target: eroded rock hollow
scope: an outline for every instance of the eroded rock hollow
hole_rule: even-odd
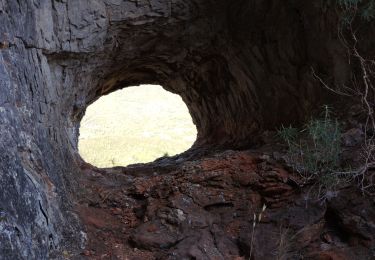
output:
[[[362,222],[353,207],[346,211],[346,202],[353,206],[357,203],[345,197],[332,207],[318,204],[305,211],[301,192],[293,184],[293,178],[280,166],[269,162],[259,154],[223,154],[217,157],[179,164],[170,162],[163,168],[162,162],[137,168],[123,168],[100,170],[84,163],[78,155],[77,146],[79,124],[87,106],[100,97],[118,89],[139,84],[158,84],[181,96],[187,105],[198,130],[197,140],[190,153],[204,155],[206,151],[255,147],[263,131],[277,128],[282,124],[298,124],[315,112],[321,104],[332,102],[331,98],[312,74],[311,67],[320,75],[326,75],[329,83],[341,84],[350,80],[350,70],[345,50],[337,35],[338,17],[334,6],[320,1],[145,0],[32,0],[22,1],[0,0],[0,259],[78,259],[86,257],[97,259],[238,259],[249,256],[252,216],[266,203],[270,211],[266,223],[257,230],[253,256],[257,259],[275,259],[274,250],[280,244],[272,232],[296,231],[307,226],[298,241],[312,257],[322,250],[319,238],[323,236],[329,247],[324,259],[331,257],[370,257],[374,243],[373,206],[366,200],[369,212],[361,212]],[[371,38],[363,48],[371,50]],[[189,151],[181,158],[189,159]]]

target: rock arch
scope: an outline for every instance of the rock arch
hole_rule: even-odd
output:
[[[346,53],[335,33],[338,21],[334,8],[322,7],[319,1],[296,1],[154,0],[119,1],[115,0],[52,0],[14,1],[0,0],[0,169],[1,177],[0,214],[0,255],[13,259],[46,259],[60,256],[66,248],[84,247],[85,239],[80,221],[72,210],[78,192],[77,183],[81,169],[77,160],[77,128],[85,108],[96,99],[119,88],[143,83],[163,85],[169,90],[182,96],[189,108],[198,130],[198,138],[195,148],[245,148],[257,143],[259,134],[264,130],[276,128],[282,123],[299,122],[330,98],[311,75],[311,67],[318,68],[320,73],[333,76],[332,83],[345,82],[349,77]]]

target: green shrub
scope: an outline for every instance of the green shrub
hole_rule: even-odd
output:
[[[299,130],[290,126],[288,127],[283,127],[278,131],[278,135],[285,141],[288,146],[287,157],[287,162],[307,180],[317,179],[326,186],[331,186],[338,182],[338,175],[334,173],[340,171],[340,142],[341,132],[339,124],[337,120],[331,118],[329,109],[326,105],[323,117],[318,119],[310,120],[303,130]]]

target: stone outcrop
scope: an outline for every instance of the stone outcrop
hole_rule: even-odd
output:
[[[325,195],[324,199],[319,200],[311,187],[301,188],[302,179],[297,175],[290,173],[268,155],[246,151],[240,152],[229,151],[208,156],[204,159],[183,163],[174,169],[166,170],[155,165],[152,169],[153,174],[148,173],[151,166],[135,166],[137,175],[110,172],[112,170],[85,170],[87,178],[80,179],[85,192],[79,206],[80,215],[84,224],[88,229],[88,247],[82,254],[94,259],[245,259],[249,259],[251,242],[253,244],[252,259],[371,259],[374,255],[373,249],[375,245],[375,210],[373,206],[374,200],[365,198],[352,188],[348,187],[331,196]],[[258,222],[258,216],[262,212],[263,205],[267,206]],[[256,225],[253,230],[254,213],[257,217]]]
[[[182,97],[189,109],[198,131],[198,138],[191,153],[196,157],[202,156],[212,149],[245,148],[258,143],[261,131],[292,122],[297,123],[312,114],[314,110],[331,99],[311,74],[311,66],[330,83],[346,83],[351,77],[345,49],[337,36],[338,18],[334,4],[310,1],[146,0],[0,0],[0,242],[0,259],[59,259],[70,256],[78,256],[87,245],[87,217],[82,221],[77,212],[82,198],[88,191],[79,187],[89,175],[77,152],[77,144],[79,123],[87,106],[101,96],[123,87],[146,83],[159,84]],[[126,189],[134,186],[134,197],[144,203],[135,217],[130,213],[126,216],[136,232],[129,237],[133,244],[144,249],[178,247],[175,252],[179,256],[191,254],[199,259],[207,256],[198,245],[191,248],[181,239],[189,227],[184,224],[189,217],[195,228],[202,227],[200,234],[193,230],[190,239],[206,241],[212,256],[246,255],[249,233],[242,235],[242,246],[235,245],[230,235],[222,236],[223,226],[232,223],[229,214],[217,223],[213,216],[242,209],[242,215],[259,207],[259,199],[270,205],[285,205],[296,193],[287,182],[271,186],[265,183],[280,182],[284,174],[267,171],[268,177],[230,174],[223,175],[230,183],[220,180],[217,187],[199,191],[197,184],[205,186],[218,181],[205,176],[216,173],[213,169],[199,174],[173,175],[171,182],[192,187],[182,187],[181,198],[169,197],[172,187],[169,183],[165,188],[168,195],[147,196],[149,200],[159,200],[153,210],[151,201],[146,203],[147,179],[131,179],[123,184]],[[233,186],[237,177],[238,184],[258,189],[249,207],[237,200],[226,198],[226,185]],[[347,233],[357,229],[359,241],[372,240],[356,216],[348,227],[343,218],[342,207],[347,207],[338,203],[331,207],[329,213],[342,222]],[[207,198],[197,198],[196,209],[203,212],[201,216],[191,208],[185,208],[182,199],[186,196],[194,198],[194,192],[207,192]],[[373,38],[368,38],[361,48],[373,55]],[[316,221],[315,230],[322,231],[320,214],[312,214]],[[100,228],[108,224],[93,218],[90,223]],[[373,27],[361,27],[365,35],[373,35]],[[164,232],[164,237],[146,233],[160,229]],[[153,186],[152,192],[163,193],[163,186]],[[240,189],[235,189],[232,196],[244,196]],[[140,217],[151,220],[138,226]],[[111,169],[114,174],[122,173],[123,169]],[[296,223],[292,225],[312,225],[312,222]],[[224,202],[217,193],[221,186]],[[162,175],[155,183],[169,177]],[[176,206],[158,205],[169,202]],[[171,226],[182,230],[167,230]],[[162,255],[169,251],[156,250]],[[146,230],[145,236],[138,235]]]

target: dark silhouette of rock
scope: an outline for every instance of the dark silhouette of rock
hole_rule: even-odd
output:
[[[212,149],[247,148],[258,143],[262,131],[284,125],[301,122],[323,104],[333,100],[311,73],[311,66],[330,83],[341,84],[351,79],[346,49],[342,45],[336,33],[339,20],[334,6],[319,1],[139,0],[0,0],[0,259],[50,259],[99,257],[98,252],[125,260],[124,252],[135,259],[169,258],[228,259],[248,256],[252,214],[265,203],[270,209],[256,232],[254,246],[256,260],[272,257],[281,223],[294,232],[305,226],[310,231],[301,231],[298,242],[313,257],[336,259],[341,255],[357,260],[361,251],[367,257],[373,244],[373,202],[360,199],[355,202],[369,210],[359,212],[345,196],[357,197],[353,191],[327,204],[313,206],[304,210],[305,202],[289,173],[280,167],[259,162],[259,158],[240,154],[231,159],[223,155],[216,160],[195,162],[194,158],[205,157]],[[186,167],[161,160],[154,165],[123,169],[115,168],[101,172],[82,162],[77,151],[79,123],[87,106],[101,96],[123,87],[147,83],[160,85],[182,97],[189,109],[198,130],[198,137],[193,149],[180,157],[182,161],[193,160]],[[373,38],[367,37],[367,43],[359,46],[372,55]],[[327,230],[324,240],[329,244],[320,244],[319,235]],[[372,27],[365,27],[363,34],[374,35]],[[324,228],[326,222],[332,226],[333,234],[330,228]],[[159,176],[151,176],[156,169]]]

